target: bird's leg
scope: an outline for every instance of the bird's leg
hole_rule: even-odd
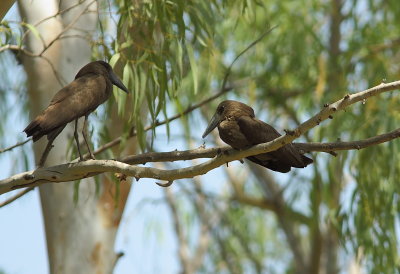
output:
[[[64,125],[57,128],[48,134],[47,135],[48,143],[39,161],[38,168],[39,168],[43,167],[46,160],[48,156],[50,151],[54,146],[52,145],[55,139],[62,131],[65,127],[65,125]]]
[[[74,137],[76,141],[78,151],[80,159],[80,161],[83,161],[84,159],[82,155],[80,150],[79,139],[77,130],[78,124],[78,119],[76,119],[75,122]]]
[[[88,115],[85,115],[85,117],[82,133],[83,136],[88,149],[88,151],[90,155],[91,159],[95,159],[95,157],[91,150],[90,146],[88,142],[87,133],[87,125]]]
[[[48,140],[48,143],[39,161],[38,168],[39,168],[43,167],[46,160],[50,151],[53,147],[53,145],[52,145],[55,138],[51,138],[53,139]]]

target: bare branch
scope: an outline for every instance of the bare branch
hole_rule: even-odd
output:
[[[23,145],[29,142],[29,140],[30,142],[32,138],[28,138],[27,140],[17,143],[15,145],[2,149],[0,149],[0,154],[4,152],[10,151],[11,150],[15,148]]]
[[[27,56],[34,58],[41,58],[45,60],[50,66],[57,80],[61,86],[65,85],[66,81],[63,78],[56,70],[52,62],[46,57],[40,54],[36,54],[27,50],[22,47],[15,45],[5,45],[1,47],[0,48],[0,52],[7,50],[10,50],[20,52]]]
[[[174,226],[175,232],[177,236],[178,240],[178,254],[181,262],[182,268],[182,273],[188,274],[193,273],[191,268],[189,247],[187,243],[186,236],[184,229],[180,221],[180,217],[179,217],[177,205],[173,194],[170,188],[165,189],[165,195],[167,203],[170,209]]]
[[[66,82],[59,74],[52,63],[44,54],[55,42],[63,38],[64,34],[70,29],[72,28],[82,15],[89,11],[90,6],[94,4],[97,0],[94,0],[88,3],[83,10],[65,27],[63,29],[57,36],[46,45],[41,35],[39,33],[39,37],[43,44],[43,48],[41,52],[36,54],[27,50],[20,46],[16,45],[5,45],[0,48],[0,52],[7,50],[17,51],[22,53],[27,56],[35,58],[42,58],[50,65],[53,72],[57,80],[61,86],[64,86]],[[45,21],[55,17],[61,14],[82,4],[85,0],[84,1],[80,1],[76,4],[62,11],[58,11],[57,13],[42,20],[36,23],[35,27],[39,25]],[[27,29],[23,35],[22,40],[24,40],[26,36],[31,30]]]
[[[44,48],[38,56],[43,56],[43,55],[52,45],[53,44],[66,32],[75,25],[75,23],[79,20],[81,16],[87,12],[88,12],[90,6],[96,2],[96,0],[93,0],[87,5],[85,7],[71,22],[71,23],[64,27],[61,33],[60,33],[47,45]]]
[[[5,206],[13,202],[19,198],[23,196],[34,189],[34,187],[29,187],[21,191],[15,195],[11,197],[0,203],[0,208]]]
[[[232,149],[230,146],[219,146],[221,147],[209,148],[200,147],[196,149],[182,151],[160,152],[153,152],[136,155],[130,155],[117,160],[129,164],[145,164],[151,162],[163,162],[167,161],[190,160],[201,158],[212,158],[219,154],[223,154]],[[341,150],[361,149],[386,142],[400,137],[400,129],[397,129],[390,132],[372,137],[364,140],[345,142],[319,143],[316,142],[312,143],[293,143],[302,153],[313,152],[331,152]]]
[[[116,172],[137,178],[153,178],[159,180],[170,181],[202,175],[228,162],[241,159],[246,157],[276,150],[286,144],[290,143],[302,134],[318,125],[323,121],[334,115],[337,111],[344,109],[348,106],[384,92],[394,90],[400,88],[400,81],[390,83],[382,84],[364,91],[349,95],[334,103],[325,106],[319,113],[300,125],[294,130],[270,142],[254,146],[246,150],[238,151],[230,148],[212,159],[200,164],[180,169],[164,170],[152,168],[133,166],[121,162],[110,160],[90,160],[82,162],[64,164],[46,168],[42,168],[32,171],[21,173],[0,181],[0,194],[10,191],[17,188],[39,185],[48,182],[62,182],[71,181],[93,176],[105,172]]]
[[[320,143],[295,143],[295,146],[304,152],[318,151],[321,152],[333,152],[331,151],[362,149],[371,146],[387,142],[400,137],[400,128],[390,132],[375,136],[364,140],[344,142]]]
[[[225,89],[225,86],[226,84],[232,68],[238,59],[250,49],[258,43],[269,34],[272,30],[276,28],[278,26],[274,26],[272,27],[263,33],[254,41],[238,54],[231,63],[228,68],[224,76],[223,81],[221,87],[221,91]]]
[[[36,27],[48,20],[49,20],[63,14],[64,13],[68,12],[70,10],[75,8],[79,6],[84,2],[87,0],[80,0],[79,2],[75,3],[75,4],[68,7],[63,10],[59,11],[55,14],[42,19],[33,25]]]
[[[192,259],[192,263],[194,271],[198,272],[203,263],[204,257],[206,253],[209,246],[211,225],[207,222],[213,219],[213,216],[209,216],[206,211],[206,197],[201,187],[201,181],[197,178],[193,178],[194,182],[196,194],[196,198],[194,202],[199,218],[201,222],[200,229],[200,233],[197,246],[195,250],[194,255]]]
[[[0,48],[0,52],[2,52],[8,50],[16,51],[21,52],[26,55],[30,57],[37,57],[39,56],[27,50],[22,47],[17,45],[12,45],[8,44],[1,47]]]
[[[279,223],[286,236],[287,241],[290,248],[294,256],[297,273],[307,273],[307,269],[304,251],[302,247],[300,238],[296,230],[294,219],[292,218],[294,210],[288,206],[285,201],[281,190],[278,184],[273,180],[271,175],[264,169],[260,166],[252,164],[251,163],[250,168],[257,179],[269,192],[271,197],[271,202],[275,205],[275,210],[274,212]],[[299,212],[298,215],[302,215]]]

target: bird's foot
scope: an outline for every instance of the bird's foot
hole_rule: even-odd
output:
[[[93,153],[90,153],[90,159],[95,160],[96,160],[96,159]]]

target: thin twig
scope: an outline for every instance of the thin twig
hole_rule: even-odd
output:
[[[314,151],[324,152],[328,152],[344,150],[353,150],[357,149],[358,150],[375,145],[387,142],[400,137],[400,128],[389,132],[369,138],[363,140],[343,142],[319,143],[294,143],[296,147],[304,153]]]
[[[7,50],[17,51],[22,53],[27,56],[34,58],[41,58],[47,62],[50,66],[57,80],[61,86],[64,86],[66,82],[60,74],[58,73],[53,64],[47,57],[39,54],[34,54],[34,53],[27,50],[22,47],[15,45],[6,45],[1,47],[0,48],[0,52]]]
[[[265,171],[262,167],[257,165],[251,164],[249,166],[252,172],[261,185],[267,189],[272,203],[276,209],[274,212],[280,225],[282,229],[285,234],[288,244],[293,254],[295,260],[296,269],[300,271],[297,273],[307,273],[306,261],[304,249],[303,249],[301,244],[301,240],[297,232],[294,220],[295,219],[290,217],[293,216],[293,212],[296,212],[292,208],[287,206],[285,201],[283,197],[283,194],[279,186],[273,179],[271,175]]]
[[[62,32],[61,32],[47,45],[45,47],[40,53],[39,56],[43,56],[43,55],[59,38],[60,37],[71,28],[73,27],[75,23],[79,20],[81,16],[87,12],[90,6],[96,2],[96,0],[93,1],[91,1],[87,6],[86,4],[85,8],[74,18],[73,19],[68,25],[64,27]]]
[[[32,140],[32,138],[28,138],[27,140],[17,143],[15,145],[2,149],[0,149],[0,154],[4,152],[10,151],[11,150],[15,148],[23,145],[27,143]]]
[[[232,68],[238,59],[250,49],[258,43],[271,32],[273,32],[271,31],[277,27],[278,26],[274,26],[263,33],[255,40],[251,43],[243,50],[236,56],[229,66],[224,76],[223,81],[221,87],[221,91],[225,89],[225,86],[226,84]]]
[[[182,225],[180,220],[180,216],[178,212],[177,204],[170,188],[166,188],[165,191],[165,195],[167,203],[171,212],[175,233],[178,239],[178,253],[182,267],[181,273],[189,274],[193,273],[191,268],[190,257],[190,250],[187,242],[186,235],[185,231]]]
[[[15,195],[0,203],[0,208],[5,206],[13,202],[19,198],[23,196],[34,189],[34,187],[29,187],[21,191]]]
[[[55,16],[61,15],[66,12],[67,12],[72,9],[79,6],[84,2],[87,0],[81,0],[75,4],[68,7],[63,10],[59,11],[55,14],[42,19],[33,25],[36,27],[43,23],[44,22],[51,19],[57,17]]]

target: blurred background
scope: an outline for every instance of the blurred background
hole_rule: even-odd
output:
[[[107,60],[132,92],[127,96],[115,89],[112,98],[89,117],[89,131],[95,150],[114,140],[116,144],[96,155],[97,159],[109,159],[133,154],[190,149],[223,145],[216,130],[203,141],[201,136],[218,103],[226,99],[240,100],[254,108],[257,117],[273,126],[280,132],[294,127],[318,112],[324,104],[334,102],[346,94],[400,79],[400,6],[397,0],[374,1],[358,0],[183,1],[179,0],[22,0],[1,2],[0,46],[0,148],[5,148],[27,139],[22,131],[32,118],[47,106],[53,95],[72,80],[79,69],[92,60]],[[394,141],[357,151],[340,151],[336,157],[326,153],[312,153],[313,165],[284,174],[273,172],[248,162],[233,162],[190,180],[178,180],[168,188],[157,187],[154,180],[117,180],[113,173],[75,182],[42,185],[13,202],[0,208],[0,273],[330,273],[397,273],[399,268],[399,189],[400,167],[398,160],[399,140]],[[305,134],[297,141],[312,142],[356,141],[397,129],[399,97],[393,92],[369,99],[365,104],[356,104]],[[0,179],[33,169],[47,142],[42,140],[36,144],[29,142],[8,151],[0,151]],[[77,158],[72,130],[70,126],[58,137],[47,161],[47,167]],[[186,167],[205,161],[200,159],[192,161],[151,163],[144,165],[165,169]],[[214,99],[173,121],[168,118],[181,114],[189,107],[216,95]],[[273,26],[277,26],[241,56],[227,73],[234,59]],[[18,191],[1,195],[0,203],[14,196]]]

